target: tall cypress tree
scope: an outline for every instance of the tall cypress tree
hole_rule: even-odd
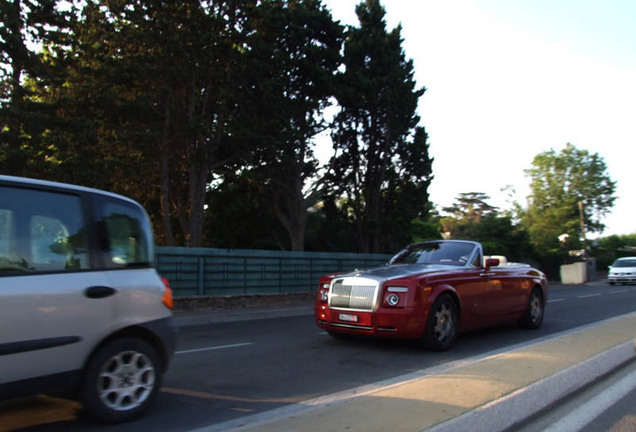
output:
[[[341,110],[335,120],[335,128],[332,135],[336,156],[332,161],[331,178],[337,198],[346,204],[340,207],[342,217],[347,217],[354,226],[360,252],[379,252],[396,247],[399,242],[408,240],[411,220],[425,211],[428,195],[427,189],[432,177],[432,160],[428,154],[427,136],[423,128],[417,126],[420,120],[416,113],[419,98],[423,95],[424,89],[416,88],[413,63],[406,58],[401,46],[401,26],[387,32],[385,17],[385,11],[378,0],[366,0],[355,8],[361,26],[348,28],[343,59],[345,68],[340,76],[337,97]]]
[[[266,144],[260,152],[254,152],[254,174],[260,177],[270,195],[270,203],[278,219],[287,232],[292,250],[303,250],[308,208],[315,204],[318,198],[321,185],[316,180],[318,162],[314,154],[314,137],[328,127],[322,115],[334,92],[334,76],[341,63],[342,30],[319,0],[268,0],[262,2],[253,24],[258,36],[254,51],[260,66],[256,81],[257,93],[262,110],[256,113],[257,120],[252,124],[260,126],[262,140]]]

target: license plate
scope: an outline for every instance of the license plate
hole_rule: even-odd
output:
[[[340,313],[339,318],[341,321],[354,322],[358,322],[358,317],[357,315],[347,314],[341,314]]]

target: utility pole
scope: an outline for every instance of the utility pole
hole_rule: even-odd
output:
[[[585,225],[584,214],[584,206],[583,201],[579,201],[578,204],[579,204],[580,218],[581,230],[581,234],[583,245],[583,253],[586,258],[587,256],[586,231]]]

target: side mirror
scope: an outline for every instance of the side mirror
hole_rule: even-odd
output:
[[[487,271],[490,267],[499,266],[500,262],[501,261],[497,258],[487,258],[485,262],[485,267]]]

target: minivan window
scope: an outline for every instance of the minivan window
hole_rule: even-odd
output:
[[[85,269],[89,268],[89,262],[82,207],[80,198],[73,195],[4,186],[0,186],[0,273],[66,271]]]
[[[6,209],[0,208],[0,269],[4,261],[8,255],[11,246],[10,239],[10,230],[13,223],[13,213]]]
[[[102,215],[100,219],[105,229],[108,253],[106,266],[111,267],[126,267],[153,264],[152,233],[146,229],[145,214],[138,207],[118,202],[103,200],[101,207]]]

